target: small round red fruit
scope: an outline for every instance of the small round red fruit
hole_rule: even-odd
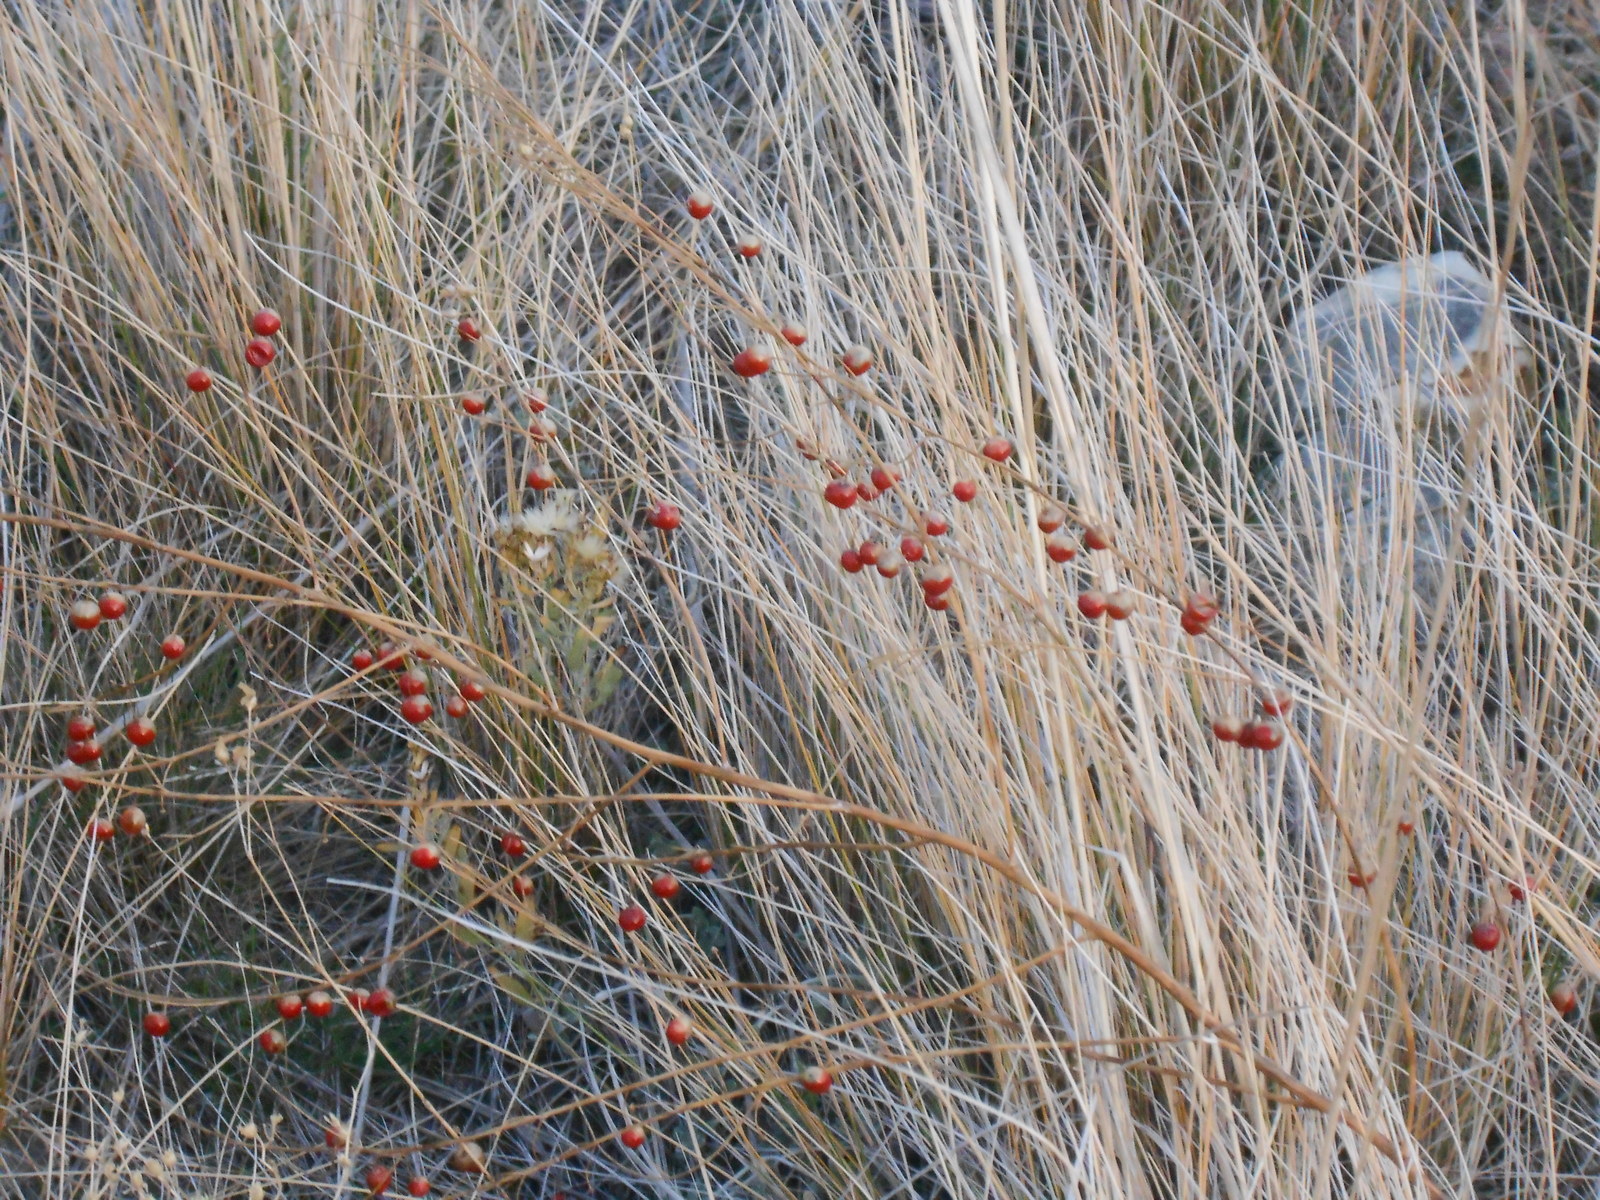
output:
[[[513,894],[519,899],[527,899],[534,890],[532,881],[520,874],[516,874],[511,877],[510,884]]]
[[[381,668],[393,671],[404,671],[406,664],[405,652],[390,641],[386,640],[379,645],[377,652],[377,665]]]
[[[1243,736],[1247,723],[1236,717],[1222,717],[1213,719],[1211,726],[1213,734],[1219,741],[1234,743],[1239,743]]]
[[[364,1012],[371,993],[367,988],[356,988],[344,992],[344,999],[351,1011],[357,1014]]]
[[[481,327],[473,320],[469,318],[463,318],[457,323],[456,331],[459,339],[466,342],[474,343],[480,340],[483,335]]]
[[[1263,713],[1272,716],[1284,716],[1293,706],[1294,701],[1291,694],[1282,689],[1275,689],[1260,700],[1260,707]]]
[[[391,1016],[398,1010],[398,1003],[395,993],[387,987],[379,987],[371,992],[366,998],[363,1004],[364,1011],[373,1016],[381,1018]]]
[[[431,1182],[424,1177],[416,1176],[410,1179],[407,1185],[408,1192],[411,1196],[419,1198],[425,1197],[431,1192]]]
[[[276,335],[282,327],[281,317],[274,311],[270,309],[261,309],[254,313],[249,320],[249,326],[253,334],[266,338]]]
[[[890,490],[901,478],[900,474],[887,467],[881,465],[873,467],[869,474],[870,479],[873,485],[880,493]]]
[[[858,497],[858,490],[855,484],[843,479],[836,479],[829,482],[824,489],[824,498],[831,505],[842,510],[850,508],[855,504]]]
[[[202,368],[194,368],[185,377],[185,384],[190,391],[200,393],[209,389],[213,383],[213,378],[209,372]]]
[[[1511,881],[1508,885],[1508,892],[1512,902],[1524,902],[1532,891],[1537,890],[1536,882],[1530,877],[1525,876],[1521,881]]]
[[[635,1124],[627,1127],[622,1130],[619,1137],[623,1145],[630,1149],[639,1149],[646,1141],[646,1132],[641,1125]]]
[[[681,512],[676,506],[663,502],[659,502],[651,508],[646,520],[649,525],[664,532],[670,532],[677,529],[681,523]]]
[[[70,741],[83,741],[92,738],[97,730],[93,718],[86,714],[80,714],[72,717],[68,720],[66,732]]]
[[[103,618],[98,604],[90,599],[79,599],[70,608],[68,614],[71,625],[80,631],[90,631],[97,627]]]
[[[170,634],[160,643],[160,651],[164,658],[170,661],[174,661],[182,657],[186,650],[186,641],[180,634]]]
[[[376,1196],[384,1195],[393,1183],[394,1173],[392,1169],[385,1165],[378,1164],[369,1167],[365,1174],[364,1179],[369,1194]]]
[[[1220,608],[1215,598],[1207,593],[1197,592],[1190,594],[1185,603],[1184,616],[1193,618],[1203,624],[1208,623],[1218,615]]]
[[[1125,620],[1130,617],[1136,606],[1136,595],[1130,591],[1123,589],[1109,594],[1106,598],[1106,614],[1113,620]]]
[[[62,772],[59,776],[62,786],[71,792],[76,793],[88,785],[88,780],[76,772]]]
[[[1079,594],[1077,598],[1077,607],[1083,616],[1090,619],[1098,619],[1106,615],[1107,609],[1107,597],[1103,592],[1096,590],[1088,590]]]
[[[1108,531],[1100,527],[1091,526],[1084,529],[1082,539],[1083,545],[1090,550],[1097,551],[1110,549],[1113,543],[1113,539]]]
[[[1365,889],[1376,880],[1376,872],[1370,872],[1364,873],[1357,869],[1351,868],[1347,874],[1348,882],[1353,886],[1360,889]]]
[[[841,359],[842,364],[849,373],[855,376],[861,376],[874,366],[871,353],[864,345],[856,344],[847,349]]]
[[[697,189],[689,194],[685,202],[685,208],[689,216],[699,222],[709,217],[714,210],[714,199],[707,191]]]
[[[333,997],[327,992],[323,990],[314,990],[307,995],[305,1002],[305,1011],[311,1017],[317,1019],[324,1019],[332,1013],[334,1005]]]
[[[361,648],[352,653],[351,664],[356,671],[364,671],[372,667],[376,661],[372,652],[365,648]]]
[[[652,893],[658,898],[665,900],[670,900],[677,896],[681,890],[681,883],[678,878],[670,874],[660,874],[653,879],[650,886]]]
[[[1011,457],[1014,451],[1013,444],[1007,439],[999,437],[994,437],[985,441],[982,447],[982,454],[989,460],[998,463],[1003,463]]]
[[[1472,927],[1470,933],[1471,944],[1477,949],[1485,953],[1494,951],[1500,943],[1502,936],[1501,927],[1496,923],[1489,920],[1476,922]]]
[[[771,367],[771,358],[763,351],[753,346],[747,346],[736,354],[732,362],[732,369],[735,374],[743,378],[753,378],[766,373]]]
[[[956,500],[964,503],[971,502],[977,495],[977,483],[970,480],[959,480],[952,487],[952,494]]]
[[[920,585],[927,596],[932,597],[941,596],[954,585],[954,572],[946,565],[933,565],[923,571],[920,581]]]
[[[949,609],[951,601],[949,595],[937,594],[925,594],[924,601],[927,608],[934,611],[943,612]]]
[[[90,835],[96,842],[106,842],[112,840],[116,834],[116,828],[112,822],[104,818],[96,818],[90,823],[89,830]]]
[[[501,834],[499,841],[500,851],[509,857],[518,858],[525,856],[527,852],[527,841],[520,835],[509,831]]]
[[[76,765],[82,766],[94,761],[101,756],[101,748],[98,742],[93,738],[69,743],[66,752],[67,758]]]
[[[273,362],[277,353],[276,348],[273,343],[263,338],[257,337],[248,342],[245,351],[245,357],[250,365],[259,369],[265,368]]]
[[[849,548],[840,553],[840,565],[847,572],[852,574],[859,573],[865,565],[857,549]]]
[[[117,818],[117,824],[120,831],[125,835],[131,837],[137,837],[146,833],[148,829],[148,819],[143,809],[135,805],[130,805],[119,811]]]
[[[487,694],[486,688],[481,680],[470,678],[459,683],[459,693],[468,703],[477,703],[483,700]]]
[[[1579,996],[1575,985],[1570,980],[1562,980],[1555,984],[1551,989],[1549,994],[1552,1004],[1558,1013],[1565,1018],[1575,1011],[1579,1003]]]
[[[458,694],[447,697],[445,701],[445,712],[453,719],[460,720],[468,714],[469,708],[468,702]]]
[[[477,393],[467,393],[461,397],[461,407],[464,413],[473,416],[481,415],[486,411],[487,403],[484,397]]]
[[[554,441],[558,434],[558,429],[555,423],[549,419],[541,416],[536,416],[531,419],[528,428],[528,434],[533,444],[544,444]]]
[[[800,324],[791,322],[783,325],[780,331],[781,336],[791,345],[797,347],[803,346],[808,339],[808,331]]]
[[[152,744],[156,737],[156,729],[152,722],[143,718],[136,718],[128,723],[125,729],[126,738],[136,746],[143,747]]]
[[[1208,627],[1208,622],[1197,617],[1185,610],[1180,617],[1180,626],[1187,635],[1197,637],[1204,633]]]
[[[915,563],[920,562],[925,556],[925,547],[919,539],[908,535],[902,538],[900,544],[900,554],[906,562]]]
[[[1077,547],[1071,538],[1061,532],[1057,532],[1052,534],[1046,539],[1045,548],[1047,556],[1054,562],[1059,564],[1071,561],[1078,553]]]
[[[427,692],[429,685],[429,678],[421,668],[414,668],[403,672],[397,682],[400,693],[404,696],[420,696]]]
[[[886,550],[880,554],[876,567],[879,574],[885,578],[892,578],[898,575],[904,566],[904,559],[898,551]]]
[[[1414,833],[1415,829],[1415,821],[1408,819],[1401,819],[1397,824],[1397,831],[1402,835],[1408,836]]]
[[[642,907],[635,905],[629,905],[620,910],[617,917],[618,925],[626,932],[633,933],[643,929],[647,921],[647,915]]]
[[[1241,747],[1263,751],[1271,751],[1277,749],[1285,739],[1285,730],[1283,725],[1276,721],[1247,723],[1239,739]]]
[[[413,725],[419,725],[432,717],[434,710],[432,703],[424,696],[409,696],[404,699],[400,706],[400,714],[404,720]]]
[[[923,517],[923,528],[928,537],[940,537],[948,533],[950,529],[950,521],[943,513],[928,513]]]
[[[687,1043],[693,1033],[693,1024],[686,1018],[680,1016],[670,1019],[665,1028],[665,1036],[669,1043],[675,1046],[681,1046]]]
[[[442,852],[436,844],[430,842],[420,844],[412,848],[409,855],[409,860],[412,866],[418,869],[431,871],[439,868],[442,861]]]
[[[276,1028],[270,1028],[259,1034],[258,1043],[261,1049],[268,1054],[274,1055],[281,1054],[287,1047],[287,1039],[284,1033]]]
[[[164,1038],[171,1032],[171,1020],[165,1012],[159,1011],[151,1011],[144,1014],[142,1022],[143,1031],[148,1035],[155,1038]]]
[[[821,1095],[830,1090],[833,1084],[833,1079],[830,1072],[822,1067],[813,1065],[802,1071],[799,1078],[802,1086],[808,1091],[814,1094]]]
[[[549,409],[549,397],[547,392],[540,388],[534,387],[523,392],[523,402],[533,415],[538,415]]]
[[[714,868],[714,861],[712,855],[703,851],[694,855],[689,861],[689,867],[695,874],[704,875],[709,874]]]
[[[274,1002],[276,1010],[283,1020],[292,1020],[300,1018],[304,1010],[304,1003],[299,993],[291,993],[277,997]]]
[[[862,542],[857,552],[863,565],[875,566],[884,550],[874,541],[867,539]]]
[[[1036,519],[1037,529],[1046,534],[1052,534],[1062,528],[1066,521],[1068,515],[1064,507],[1055,502],[1049,502],[1041,509]]]
[[[763,247],[763,240],[754,234],[746,234],[741,237],[736,244],[736,251],[742,258],[753,259],[761,254]]]
[[[119,619],[126,614],[128,605],[125,597],[119,592],[112,590],[108,590],[99,597],[97,606],[103,618],[107,620],[114,620]]]
[[[536,465],[529,470],[526,476],[526,485],[538,491],[548,490],[555,487],[557,482],[557,477],[553,469],[547,464],[540,463]]]

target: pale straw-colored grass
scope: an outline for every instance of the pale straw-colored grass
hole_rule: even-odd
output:
[[[1592,997],[1600,826],[1593,803],[1600,682],[1588,383],[1594,354],[1600,41],[1578,5],[1255,3],[576,3],[11,4],[0,27],[0,380],[4,383],[0,797],[0,1195],[353,1195],[373,1161],[432,1175],[437,1194],[704,1197],[1250,1197],[1592,1194],[1600,1164]],[[1280,333],[1290,314],[1376,261],[1462,248],[1502,286],[1534,364],[1499,391],[1476,438],[1436,447],[1462,466],[1461,569],[1436,625],[1411,612],[1404,528],[1382,575],[1347,585],[1327,513],[1302,491],[1280,512],[1265,481],[1289,419]],[[492,693],[466,720],[404,726],[390,678],[350,673],[350,652],[385,636],[431,643],[440,709],[454,668],[482,672]],[[838,553],[867,535],[892,543],[929,507],[953,516],[935,554],[957,572],[949,614],[928,612],[912,579],[842,574]],[[295,1023],[281,1059],[256,1048],[277,992],[386,983],[399,1016]],[[161,734],[147,753],[108,733],[94,785],[73,795],[56,783],[67,716],[87,706],[106,727],[147,707]],[[1285,747],[1262,755],[1216,743],[1208,725],[1281,685],[1298,697]],[[1115,532],[1116,549],[1052,565],[1032,519],[1048,497]],[[551,392],[562,499],[526,494],[525,386]],[[905,476],[887,497],[837,513],[800,438],[860,477],[881,462]],[[130,616],[87,635],[66,628],[69,603],[112,583],[131,595]],[[1110,628],[1078,617],[1074,593],[1097,584],[1137,590],[1138,613]],[[134,800],[150,812],[151,839],[90,844],[85,823]],[[270,370],[245,366],[246,316],[265,303],[285,316]],[[516,905],[495,837],[526,833],[534,895]],[[1211,636],[1186,638],[1176,617],[1191,587],[1223,601]],[[746,383],[726,363],[752,337],[774,347],[775,370]],[[404,864],[423,833],[444,842],[447,871],[426,878]],[[575,519],[507,536],[508,514],[561,504]],[[486,1148],[482,1179],[445,1167],[463,1140]],[[663,860],[687,882],[672,905],[647,892]],[[1563,1021],[1545,992],[1570,973],[1582,1006]],[[640,519],[661,498],[685,513],[669,538]],[[838,1080],[819,1102],[794,1085],[813,1062]],[[1506,932],[1487,955],[1466,934],[1486,911]],[[155,645],[173,629],[190,639],[185,661],[163,667]],[[857,380],[837,360],[859,341],[879,364]],[[352,1154],[322,1149],[330,1114],[351,1128]],[[152,1004],[174,1018],[163,1044],[137,1030]],[[1005,469],[976,453],[997,432],[1018,446]],[[719,210],[699,225],[680,206],[700,186]],[[652,922],[627,938],[614,915],[637,900]],[[673,1050],[661,1027],[681,1011],[698,1032]],[[469,351],[453,335],[460,314],[489,330]],[[684,855],[716,848],[716,873],[692,877]],[[794,318],[812,333],[799,353],[775,337]],[[181,382],[196,362],[218,377],[201,396]],[[1506,882],[1537,875],[1531,903],[1511,903]],[[468,389],[495,401],[477,420],[457,408]],[[749,264],[731,252],[745,231],[766,241]],[[638,1152],[615,1140],[631,1120],[650,1132]]]

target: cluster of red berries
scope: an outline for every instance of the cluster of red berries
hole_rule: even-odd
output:
[[[120,592],[108,590],[96,601],[85,598],[74,603],[69,610],[69,622],[80,631],[92,631],[104,620],[118,620],[127,613],[128,604]],[[68,720],[66,757],[76,766],[86,766],[100,758],[102,751],[93,719],[86,715],[77,715]],[[124,726],[124,734],[130,743],[141,748],[151,745],[157,736],[156,726],[145,717],[135,717]],[[160,654],[169,661],[180,659],[187,649],[185,639],[177,634],[170,634],[160,643]],[[80,774],[69,773],[61,777],[62,785],[76,793],[88,784]]]
[[[375,653],[363,646],[352,653],[351,664],[356,671],[366,671],[373,668],[399,673],[398,688],[402,697],[399,714],[410,724],[419,725],[434,716],[434,706],[427,696],[432,681],[425,667],[407,665],[407,652],[391,642],[384,641]],[[467,715],[470,705],[483,700],[487,694],[485,685],[478,679],[469,678],[458,681],[457,692],[445,700],[445,711],[453,719],[462,719]],[[431,660],[431,653],[422,647],[412,647],[410,653],[424,662]]]
[[[1277,749],[1285,739],[1285,728],[1280,720],[1248,721],[1237,718],[1225,717],[1212,720],[1213,735],[1220,741],[1235,743],[1246,749],[1269,751]],[[1283,717],[1291,708],[1294,700],[1289,693],[1280,689],[1272,692],[1260,701],[1261,712],[1271,718]]]
[[[246,344],[245,355],[248,364],[262,370],[273,362],[277,354],[276,344],[271,340],[282,328],[282,320],[276,312],[270,309],[261,309],[252,314],[247,323],[253,336]],[[214,382],[211,374],[203,368],[195,367],[185,375],[185,383],[190,392],[201,393],[207,391]]]

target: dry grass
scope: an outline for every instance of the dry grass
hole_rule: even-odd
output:
[[[1600,41],[1581,6],[1295,3],[769,3],[148,4],[9,4],[0,29],[0,376],[4,382],[0,731],[0,1152],[6,1196],[349,1196],[374,1160],[433,1177],[436,1194],[698,1197],[1248,1197],[1592,1194],[1600,1165],[1595,1024],[1600,578],[1592,503]],[[1262,481],[1291,417],[1279,382],[1286,317],[1373,261],[1464,248],[1501,282],[1535,360],[1472,442],[1435,445],[1465,473],[1463,559],[1432,636],[1414,635],[1403,528],[1382,572],[1347,588],[1329,538],[1298,550],[1290,530],[1333,520],[1303,496],[1281,514]],[[452,669],[482,673],[492,694],[465,719],[405,726],[388,677],[350,672],[350,653],[385,636],[433,645],[440,708]],[[949,614],[928,612],[911,582],[840,573],[838,552],[866,534],[894,540],[929,506],[955,518],[935,554],[958,573]],[[400,997],[396,1017],[295,1022],[281,1058],[256,1048],[278,992],[384,983]],[[1214,742],[1207,723],[1284,684],[1299,698],[1282,751],[1251,755]],[[1115,530],[1117,549],[1051,565],[1031,522],[1044,497]],[[905,475],[888,497],[838,513],[795,439],[813,439],[856,478],[881,461]],[[526,493],[525,386],[552,393],[560,497]],[[58,784],[66,717],[90,709],[106,750],[82,792]],[[1119,582],[1140,592],[1138,614],[1109,628],[1077,617],[1075,591]],[[126,619],[74,634],[67,606],[112,584],[131,596]],[[269,370],[244,364],[245,317],[263,303],[285,315]],[[518,903],[493,840],[508,827],[529,837],[532,897]],[[152,836],[93,844],[86,822],[137,801]],[[1224,602],[1212,637],[1184,637],[1177,605],[1197,585]],[[771,374],[746,383],[726,363],[752,335],[783,349]],[[488,1152],[482,1177],[448,1170],[450,1148],[470,1138]],[[1565,974],[1579,981],[1580,1016],[1562,1021],[1545,994]],[[663,538],[639,514],[659,498],[682,507],[683,528]],[[1017,441],[1014,465],[985,465],[976,448],[997,430]],[[160,736],[141,752],[113,731],[143,711]],[[1507,932],[1490,955],[1465,938],[1486,910]],[[689,188],[713,191],[719,212],[696,225],[680,209]],[[437,876],[405,864],[420,836],[445,846]],[[670,905],[646,890],[664,861],[688,881]],[[855,380],[836,357],[859,340],[880,364]],[[811,1062],[838,1079],[822,1099],[794,1086]],[[652,923],[628,938],[613,918],[638,899]],[[322,1148],[330,1114],[351,1129],[351,1154]],[[138,1032],[147,1007],[173,1016],[163,1043]],[[681,1051],[661,1036],[677,1012],[698,1030]],[[812,331],[800,353],[773,336],[791,318]],[[715,873],[690,876],[684,855],[715,846]],[[190,653],[165,666],[155,646],[177,629]],[[463,313],[489,330],[474,348],[452,334]],[[464,390],[494,398],[482,419],[459,412]],[[730,247],[749,230],[767,247],[747,264]],[[218,380],[197,396],[181,380],[197,362]],[[1507,881],[1537,875],[1531,902],[1511,903]],[[948,500],[961,477],[982,480],[972,505]],[[631,1120],[650,1132],[637,1152],[615,1139]]]

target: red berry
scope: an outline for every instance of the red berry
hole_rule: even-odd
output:
[[[746,234],[741,237],[736,244],[737,253],[742,257],[749,259],[759,256],[763,248],[763,242],[759,237],[753,234]]]
[[[869,473],[870,481],[880,494],[889,490],[902,478],[899,474],[884,466],[875,466]]]
[[[670,1020],[665,1029],[665,1037],[673,1046],[681,1046],[687,1043],[693,1031],[692,1023],[687,1019],[680,1016]]]
[[[787,323],[782,326],[780,333],[784,340],[793,346],[798,347],[802,346],[808,339],[808,333],[804,326],[794,323]]]
[[[882,548],[874,541],[869,539],[863,541],[857,551],[861,561],[864,565],[875,566],[883,552]]]
[[[252,332],[261,337],[270,337],[278,333],[282,325],[281,319],[277,313],[270,309],[261,309],[252,315],[249,322],[249,326]]]
[[[820,1095],[826,1093],[833,1086],[833,1079],[830,1072],[819,1066],[814,1065],[805,1069],[799,1077],[801,1084],[807,1091]]]
[[[1091,550],[1108,550],[1112,544],[1112,539],[1110,533],[1100,527],[1085,527],[1082,538],[1083,545]]]
[[[824,491],[824,497],[828,503],[840,509],[847,509],[854,505],[858,497],[858,489],[854,484],[842,479],[834,479],[827,484]]]
[[[1046,539],[1045,548],[1047,556],[1055,563],[1065,563],[1077,556],[1077,548],[1071,538],[1064,534],[1058,532],[1052,534]]]
[[[1502,932],[1498,924],[1492,921],[1484,920],[1474,924],[1470,932],[1470,939],[1473,946],[1482,952],[1491,952],[1497,948],[1501,940]]]
[[[213,385],[213,379],[209,372],[202,368],[194,368],[185,377],[185,384],[190,391],[198,393],[208,390]]]
[[[180,634],[170,634],[160,643],[160,651],[167,660],[176,660],[182,657],[186,650],[186,641]]]
[[[114,591],[106,591],[100,597],[97,605],[103,618],[110,620],[116,620],[125,615],[128,606],[125,598],[121,593]]]
[[[470,703],[476,703],[482,701],[487,695],[486,688],[482,681],[470,678],[462,681],[459,686],[459,694]]]
[[[1287,713],[1293,706],[1293,697],[1287,692],[1281,689],[1276,689],[1260,700],[1260,707],[1263,713],[1273,716],[1281,716]]]
[[[865,565],[856,549],[847,549],[840,554],[840,565],[848,573],[859,573]]]
[[[619,926],[625,931],[630,933],[637,932],[645,926],[647,919],[644,909],[637,905],[629,905],[619,911],[617,919]]]
[[[745,378],[752,378],[766,373],[771,368],[771,358],[763,351],[753,346],[747,346],[736,354],[732,362],[732,369],[736,375]]]
[[[1113,620],[1125,620],[1133,613],[1136,603],[1136,596],[1130,591],[1123,589],[1110,594],[1106,598],[1106,613]]]
[[[265,1030],[259,1035],[258,1042],[262,1050],[268,1054],[274,1055],[282,1053],[287,1048],[287,1039],[284,1033],[276,1028],[270,1028]]]
[[[412,865],[421,870],[436,870],[442,863],[442,854],[440,848],[434,843],[423,843],[416,846],[410,851],[409,858]]]
[[[1190,612],[1184,611],[1180,617],[1180,626],[1187,635],[1194,636],[1200,636],[1208,627],[1208,622],[1197,617]]]
[[[365,1173],[365,1183],[369,1193],[375,1196],[384,1194],[392,1184],[394,1177],[393,1169],[385,1165],[372,1165]]]
[[[677,896],[681,890],[681,883],[677,877],[669,874],[662,874],[653,879],[650,886],[653,894],[658,898],[665,900],[670,900]]]
[[[1037,527],[1042,532],[1048,534],[1054,533],[1064,525],[1067,519],[1067,512],[1061,505],[1055,502],[1049,502],[1040,510],[1036,520]]]
[[[1578,1007],[1579,997],[1575,985],[1567,980],[1562,980],[1552,987],[1550,993],[1551,1002],[1559,1014],[1564,1017],[1569,1015]]]
[[[1212,727],[1213,735],[1220,741],[1236,743],[1241,741],[1246,725],[1245,721],[1232,717],[1213,718]]]
[[[486,411],[487,403],[484,397],[477,393],[467,393],[461,397],[461,408],[468,415],[476,416],[482,414]]]
[[[171,1032],[171,1020],[165,1012],[157,1011],[149,1011],[142,1017],[142,1024],[145,1034],[155,1038],[164,1038]]]
[[[90,823],[89,830],[90,835],[95,841],[102,842],[110,841],[115,837],[116,829],[112,822],[103,818],[97,818]]]
[[[424,1177],[417,1176],[410,1179],[407,1186],[407,1190],[411,1196],[420,1198],[428,1195],[431,1190],[431,1182]]]
[[[66,752],[67,758],[73,763],[80,766],[85,765],[99,758],[101,754],[101,748],[98,742],[93,738],[69,743]]]
[[[304,1002],[298,993],[291,993],[277,997],[274,1003],[279,1016],[286,1021],[300,1018],[304,1009]]]
[[[954,578],[953,570],[946,565],[933,565],[923,571],[920,581],[920,585],[927,596],[932,597],[941,596],[953,586]]]
[[[553,488],[557,482],[557,476],[551,467],[545,463],[539,463],[529,470],[526,477],[526,483],[531,488],[541,491]]]
[[[277,352],[273,343],[263,338],[257,337],[248,342],[245,351],[245,357],[250,365],[259,369],[267,367],[275,358]]]
[[[1347,874],[1347,878],[1352,886],[1364,889],[1370,885],[1376,878],[1376,872],[1363,873],[1357,869],[1351,869]]]
[[[445,701],[445,710],[448,716],[454,719],[460,720],[468,714],[469,706],[464,698],[458,694],[449,696]]]
[[[1247,723],[1239,739],[1241,747],[1263,751],[1272,751],[1279,747],[1285,739],[1285,730],[1281,723],[1274,721]]]
[[[363,671],[372,667],[375,661],[373,653],[364,647],[354,652],[351,659],[352,667],[358,671]]]
[[[669,532],[678,528],[681,523],[681,513],[677,507],[664,502],[658,502],[650,511],[646,519],[648,524],[655,528],[664,532]]]
[[[1508,884],[1508,891],[1512,902],[1524,902],[1530,892],[1537,890],[1537,883],[1530,877],[1525,876],[1521,881],[1513,881]]]
[[[379,645],[377,653],[377,665],[382,668],[395,671],[405,670],[406,658],[404,651],[395,646],[393,642],[386,640]]]
[[[142,747],[152,744],[156,737],[156,729],[152,722],[143,718],[136,718],[128,723],[125,727],[125,734],[128,740],[136,746]]]
[[[858,344],[850,347],[842,357],[841,361],[846,370],[855,376],[861,376],[873,367],[873,360],[870,352],[865,346]]]
[[[880,494],[869,479],[858,482],[856,486],[858,499],[869,502],[877,498]]]
[[[947,594],[925,594],[924,604],[931,610],[942,612],[947,610],[950,606],[950,598]]]
[[[523,400],[530,412],[536,415],[542,413],[549,408],[549,395],[542,389],[534,387],[526,390],[523,394]]]
[[[695,190],[686,198],[685,207],[689,215],[697,221],[703,220],[710,216],[714,209],[714,200],[710,194],[702,190]]]
[[[482,331],[478,324],[470,318],[462,318],[457,325],[457,335],[463,341],[475,343],[481,339]]]
[[[529,422],[528,433],[531,440],[534,444],[544,444],[552,441],[558,436],[558,429],[554,422],[544,417],[536,416]]]
[[[305,1010],[310,1017],[320,1019],[325,1018],[331,1014],[334,1004],[333,998],[328,992],[321,990],[314,990],[306,997]]]
[[[527,845],[525,840],[521,835],[508,831],[501,834],[499,841],[500,851],[509,857],[518,858],[525,856],[527,852]]]
[[[880,555],[876,565],[878,573],[885,578],[892,578],[898,575],[904,565],[904,558],[895,550],[885,550]]]
[[[92,600],[80,599],[71,606],[68,614],[70,623],[79,631],[91,631],[103,620],[99,606]]]
[[[348,1143],[348,1133],[342,1123],[336,1121],[325,1129],[324,1140],[327,1147],[331,1150],[339,1150],[345,1148]]]
[[[709,874],[714,868],[714,859],[709,853],[701,852],[694,855],[689,862],[689,868],[695,873],[701,875]]]
[[[1012,456],[1014,448],[1009,440],[998,437],[994,437],[987,440],[982,447],[982,452],[985,457],[994,462],[1001,463],[1006,461]]]
[[[432,717],[434,711],[433,704],[424,696],[409,696],[404,699],[400,706],[400,714],[404,720],[413,725],[419,725]]]
[[[1415,827],[1414,821],[1407,819],[1401,819],[1397,825],[1398,832],[1402,835],[1410,835],[1414,833]]]
[[[421,668],[414,668],[403,672],[398,681],[398,688],[403,696],[419,696],[425,694],[429,686],[429,680],[427,674]]]
[[[922,542],[913,536],[906,536],[901,539],[900,546],[900,554],[906,562],[915,563],[919,562],[925,557],[925,548]]]
[[[516,874],[511,877],[511,888],[515,896],[520,899],[527,899],[533,893],[533,885],[531,881],[521,874]]]
[[[366,1013],[379,1018],[391,1016],[397,1011],[397,999],[394,992],[386,987],[381,987],[374,990],[366,997],[362,1007]]]
[[[352,1012],[359,1014],[363,1012],[370,997],[370,990],[363,988],[356,988],[344,992],[343,997]]]
[[[83,741],[92,738],[97,730],[93,718],[86,714],[81,714],[71,717],[67,724],[67,734],[69,739],[73,741]]]
[[[1184,611],[1184,616],[1191,616],[1203,624],[1208,623],[1218,615],[1219,605],[1215,598],[1206,593],[1197,592],[1190,594],[1186,601]]]
[[[950,528],[950,523],[947,517],[939,513],[930,513],[923,516],[923,530],[929,537],[938,537],[947,534]]]
[[[1107,597],[1103,592],[1096,590],[1089,590],[1081,593],[1077,598],[1077,606],[1081,614],[1090,619],[1099,619],[1107,613]]]
[[[131,837],[137,837],[146,833],[148,829],[148,821],[143,809],[135,805],[130,805],[119,811],[117,819],[118,828],[125,835]]]
[[[635,1124],[623,1129],[619,1136],[623,1145],[631,1149],[637,1149],[643,1145],[646,1139],[646,1132],[642,1126]]]
[[[970,480],[959,480],[952,486],[952,495],[959,501],[964,503],[971,502],[977,495],[977,484]]]

